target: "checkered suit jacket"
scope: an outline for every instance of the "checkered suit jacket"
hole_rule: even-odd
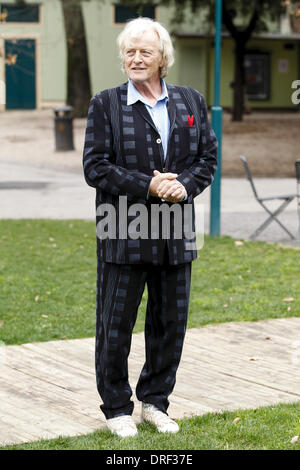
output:
[[[186,187],[188,199],[179,203],[182,209],[184,204],[191,204],[194,224],[194,198],[210,185],[217,167],[217,140],[208,120],[206,104],[202,95],[192,88],[166,84],[169,96],[168,109],[170,120],[170,135],[166,160],[165,162],[160,136],[144,104],[140,101],[127,107],[127,82],[118,87],[97,93],[91,100],[88,115],[83,156],[83,166],[86,182],[91,186],[96,188],[96,210],[103,204],[110,204],[115,208],[117,232],[115,237],[103,239],[97,236],[97,255],[103,261],[121,264],[144,263],[161,264],[167,243],[170,264],[175,265],[191,261],[197,257],[196,245],[193,250],[185,237],[178,239],[174,235],[174,220],[172,220],[169,240],[163,239],[161,226],[157,238],[139,239],[124,238],[124,227],[120,229],[120,224],[129,223],[138,215],[119,214],[121,196],[127,196],[127,204],[128,208],[137,203],[145,205],[149,215],[148,226],[151,227],[151,204],[162,204],[162,200],[148,195],[150,182],[153,176],[153,170],[173,172],[179,175],[177,179]],[[189,122],[188,115],[194,116],[193,125]],[[97,225],[104,216],[96,216]]]

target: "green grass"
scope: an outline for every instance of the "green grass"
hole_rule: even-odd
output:
[[[94,222],[77,221],[29,220],[0,220],[0,339],[6,344],[19,344],[27,342],[88,337],[94,336],[95,327],[96,239]],[[251,321],[269,318],[280,318],[300,315],[300,250],[259,242],[245,242],[240,246],[236,246],[234,239],[227,237],[214,238],[206,236],[203,249],[199,251],[199,258],[193,262],[192,283],[188,328],[214,323],[233,321]],[[143,331],[147,297],[145,291],[134,332]],[[293,296],[293,301],[282,300]]]
[[[8,446],[4,449],[50,450],[75,449],[82,450],[86,449],[111,450],[142,450],[146,449],[155,450],[169,450],[173,449],[188,450],[212,449],[217,450],[267,450],[283,449],[288,450],[300,450],[300,439],[292,445],[291,440],[296,435],[300,436],[300,403],[283,404],[255,409],[239,410],[232,412],[218,413],[211,413],[178,421],[181,427],[180,432],[174,435],[164,435],[157,432],[154,426],[145,423],[138,425],[139,434],[134,437],[123,439],[113,435],[106,429],[82,436],[74,437],[61,437],[51,440],[43,440],[20,445]],[[232,422],[237,417],[241,418],[237,423]]]

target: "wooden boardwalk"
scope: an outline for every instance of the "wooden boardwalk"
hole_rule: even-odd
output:
[[[232,323],[187,330],[183,354],[174,391],[170,398],[169,413],[171,417],[179,418],[211,412],[255,407],[283,402],[300,401],[300,317],[253,322]],[[56,437],[60,435],[78,435],[88,433],[105,426],[102,413],[99,409],[100,400],[96,390],[94,367],[94,338],[27,344],[19,346],[5,346],[0,348],[0,444],[3,445]],[[129,374],[133,391],[144,361],[144,339],[142,333],[134,335],[129,360]],[[135,404],[134,418],[139,422],[140,404],[134,396]]]

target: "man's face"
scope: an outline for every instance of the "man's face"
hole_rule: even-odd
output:
[[[162,66],[162,59],[159,47],[159,37],[153,30],[144,32],[139,38],[131,38],[130,42],[124,52],[124,69],[129,78],[134,82],[141,84],[146,83],[150,83],[159,79],[160,76],[159,71],[159,67]]]

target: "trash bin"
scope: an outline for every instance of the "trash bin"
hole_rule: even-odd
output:
[[[73,106],[62,106],[60,107],[54,108],[55,120],[55,133],[56,151],[63,151],[74,150],[73,137]]]

